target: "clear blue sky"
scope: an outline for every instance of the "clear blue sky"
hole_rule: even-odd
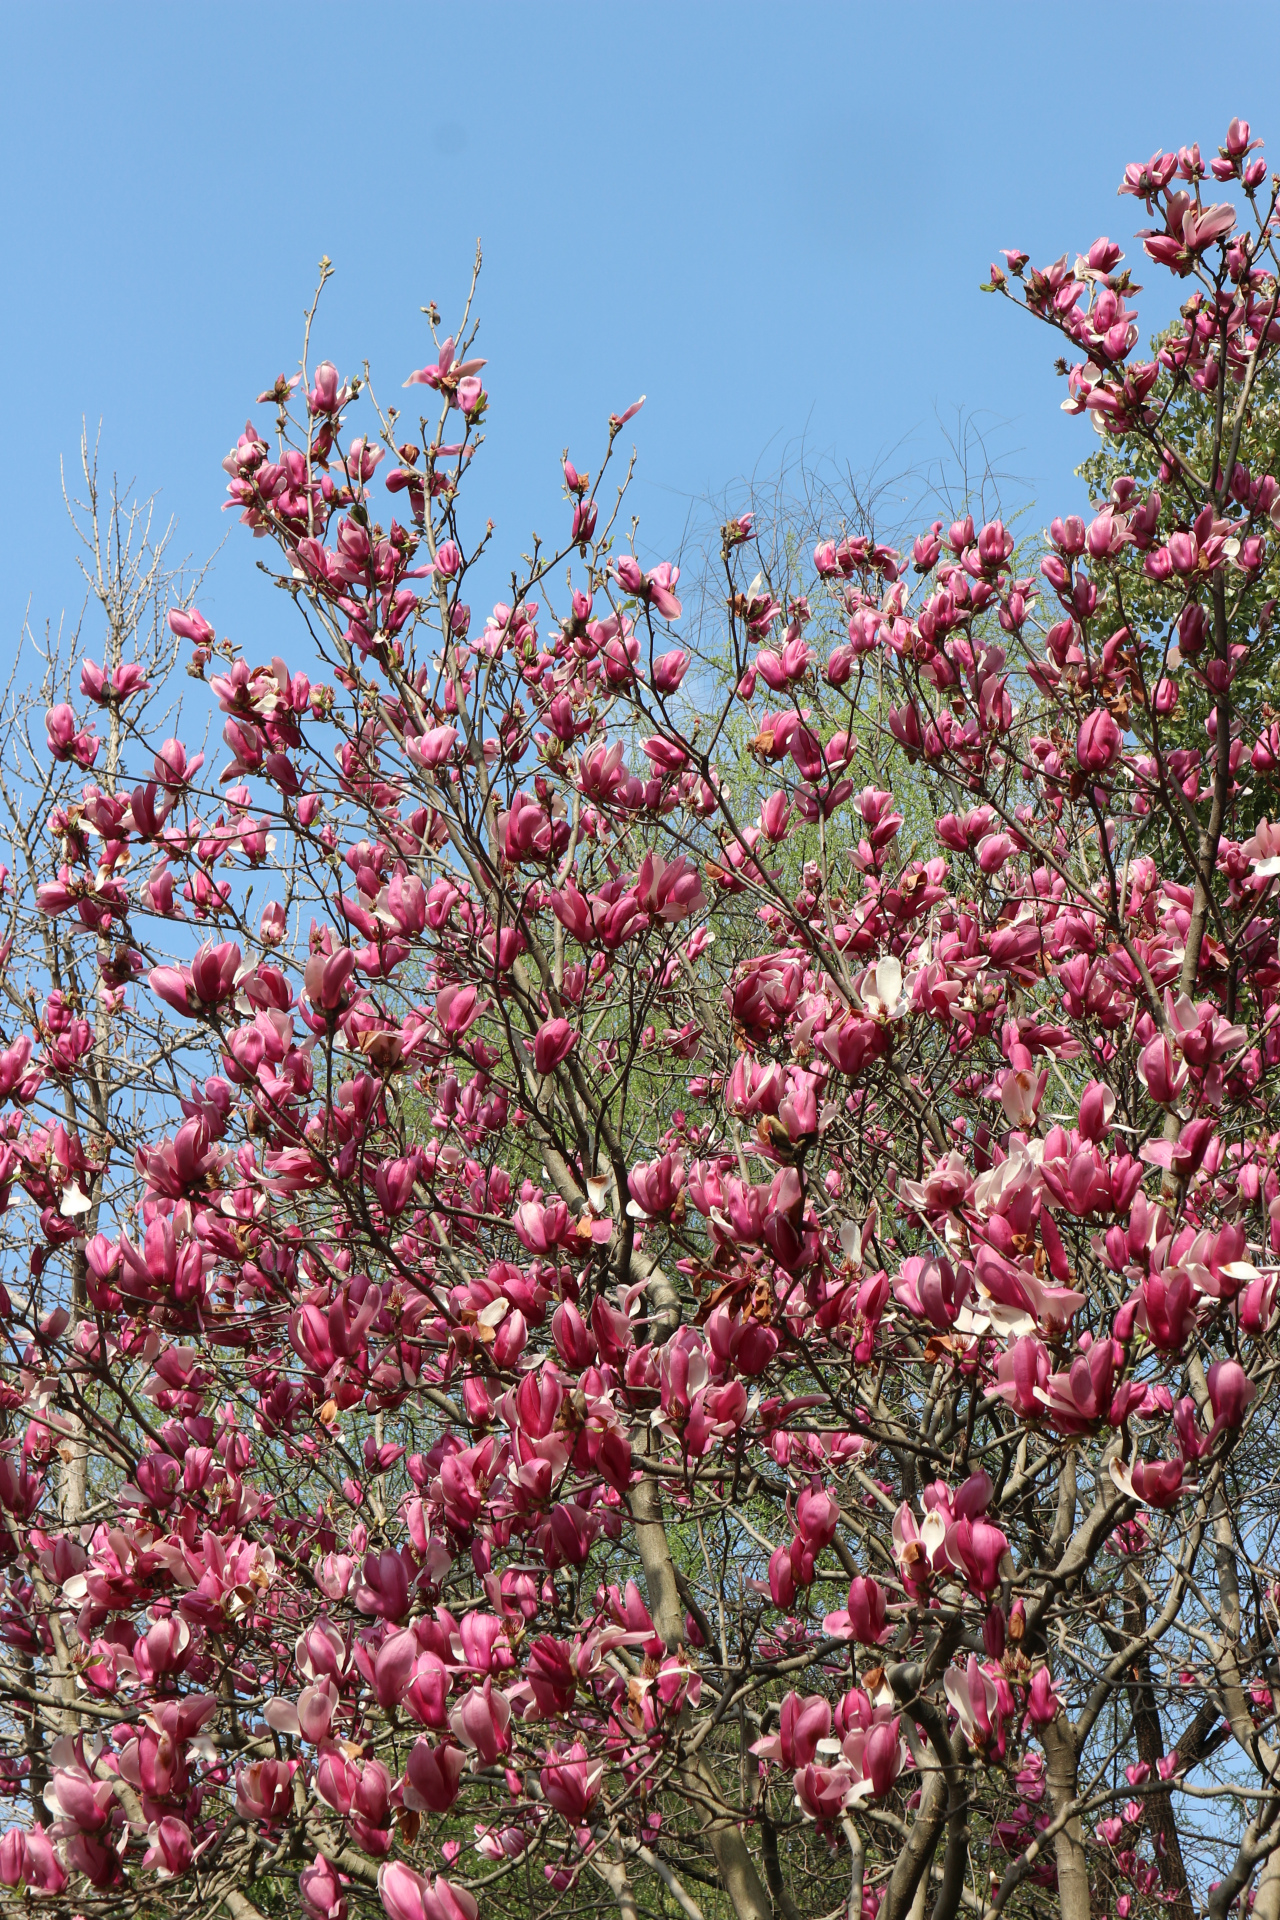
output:
[[[289,613],[255,573],[253,544],[221,508],[220,462],[258,390],[297,359],[301,315],[322,252],[336,264],[318,341],[346,372],[367,356],[387,397],[426,356],[424,301],[457,310],[478,234],[487,254],[480,301],[492,407],[481,499],[511,554],[556,517],[561,447],[594,469],[603,418],[646,391],[635,505],[650,552],[677,538],[690,503],[754,470],[767,474],[796,438],[857,468],[939,452],[943,420],[971,410],[1049,513],[1073,498],[1072,468],[1093,445],[1089,429],[1060,415],[1051,336],[976,290],[997,247],[1022,244],[1039,260],[1109,232],[1127,242],[1141,210],[1114,195],[1124,161],[1197,137],[1213,151],[1233,111],[1251,118],[1280,165],[1280,12],[1255,8],[1245,30],[1226,6],[1131,5],[1117,14],[1047,4],[942,6],[701,4],[353,5],[46,4],[5,12],[3,364],[8,368],[5,643],[16,637],[28,596],[40,617],[76,599],[58,493],[58,456],[74,454],[81,415],[103,423],[103,456],[179,516],[183,547],[204,556],[231,533],[201,604],[257,658],[279,650]]]

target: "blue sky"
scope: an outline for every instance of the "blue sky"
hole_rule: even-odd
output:
[[[1276,85],[1280,13],[1254,10],[1244,57],[1226,8],[1132,5],[1115,19],[1055,5],[549,5],[147,5],[13,7],[5,16],[3,356],[13,488],[6,508],[5,645],[16,637],[28,599],[40,619],[77,599],[59,492],[58,457],[74,455],[82,415],[102,424],[103,457],[179,518],[181,547],[203,558],[227,535],[201,605],[257,659],[289,646],[288,612],[256,573],[253,545],[221,508],[221,460],[259,388],[297,361],[303,312],[322,252],[336,265],[316,338],[345,373],[367,357],[387,398],[428,354],[422,303],[457,310],[478,234],[487,256],[479,300],[492,414],[474,509],[497,521],[497,548],[514,556],[557,522],[561,447],[594,470],[603,419],[645,391],[634,505],[648,552],[667,551],[700,501],[776,465],[795,444],[858,469],[929,462],[963,409],[1049,514],[1076,500],[1071,470],[1093,446],[1088,428],[1060,414],[1051,336],[977,291],[996,248],[1021,244],[1040,260],[1109,232],[1127,243],[1141,210],[1114,195],[1124,161],[1197,137],[1212,152],[1235,112],[1280,144]]]

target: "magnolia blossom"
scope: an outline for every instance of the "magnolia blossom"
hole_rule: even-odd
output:
[[[910,1003],[903,990],[903,970],[897,958],[890,957],[881,960],[863,976],[859,991],[863,1007],[870,1019],[877,1021],[899,1021],[908,1013]]]

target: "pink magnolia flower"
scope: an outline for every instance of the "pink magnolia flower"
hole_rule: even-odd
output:
[[[635,899],[638,908],[669,924],[701,911],[705,905],[700,873],[682,855],[669,862],[654,851],[645,855],[636,872]]]
[[[1051,1375],[1047,1388],[1048,1414],[1053,1424],[1066,1434],[1083,1434],[1108,1418],[1115,1373],[1124,1364],[1124,1352],[1117,1341],[1096,1339],[1086,1351],[1076,1352],[1068,1370]]]
[[[44,1827],[38,1823],[29,1829],[12,1828],[0,1836],[0,1886],[15,1888],[29,1887],[37,1892],[54,1894],[62,1891],[67,1885],[67,1877],[59,1863]]]
[[[491,1765],[510,1748],[511,1705],[502,1691],[495,1691],[491,1681],[487,1676],[480,1686],[474,1686],[462,1697],[450,1716],[450,1724],[456,1737],[464,1747],[477,1753],[484,1764]]]
[[[1214,1435],[1224,1430],[1234,1430],[1243,1424],[1246,1409],[1257,1393],[1257,1386],[1248,1377],[1238,1361],[1226,1360],[1214,1363],[1208,1370],[1208,1386],[1211,1405],[1215,1416]]]
[[[905,1502],[897,1509],[892,1526],[892,1539],[895,1561],[908,1594],[919,1597],[926,1592],[933,1573],[950,1566],[947,1550],[948,1517],[935,1507],[926,1511],[923,1522],[919,1524],[910,1506]]]
[[[562,1018],[555,1018],[541,1024],[533,1039],[532,1050],[534,1069],[540,1075],[548,1075],[571,1052],[579,1037],[568,1021]]]
[[[427,1651],[421,1654],[412,1680],[403,1698],[403,1705],[419,1724],[443,1730],[448,1724],[446,1704],[450,1688],[450,1675],[439,1655]],[[442,1755],[440,1763],[444,1779],[452,1762],[446,1764]]]
[[[101,666],[86,658],[82,663],[80,683],[82,696],[106,707],[114,701],[122,703],[136,693],[147,689],[150,685],[140,664],[136,662],[121,663],[109,677]]]
[[[851,1583],[845,1610],[828,1614],[823,1621],[823,1631],[833,1637],[855,1640],[863,1645],[878,1645],[887,1637],[886,1610],[886,1595],[877,1581],[867,1576],[856,1576]]]
[[[816,1553],[829,1544],[838,1529],[840,1514],[839,1504],[827,1491],[815,1483],[800,1494],[796,1504],[796,1520],[797,1530],[809,1548]]]
[[[1137,1319],[1147,1332],[1155,1348],[1160,1352],[1178,1353],[1182,1351],[1195,1326],[1202,1302],[1190,1273],[1180,1267],[1151,1275],[1141,1283]]]
[[[263,910],[260,921],[259,936],[264,945],[277,945],[285,938],[287,927],[283,905],[272,900]]]
[[[1182,1460],[1132,1461],[1127,1466],[1113,1459],[1110,1466],[1111,1479],[1121,1490],[1154,1509],[1161,1510],[1173,1507],[1186,1489],[1183,1484],[1184,1464]]]
[[[896,1716],[891,1720],[874,1725],[865,1735],[862,1754],[862,1767],[873,1797],[881,1798],[890,1791],[903,1767],[903,1747],[899,1732],[900,1718]]]
[[[242,962],[240,947],[231,942],[203,945],[193,958],[190,970],[191,988],[197,1002],[202,1006],[214,1006],[225,1000],[233,992]]]
[[[635,1167],[628,1175],[628,1188],[631,1196],[627,1211],[635,1218],[662,1217],[671,1214],[684,1188],[685,1170],[682,1157],[669,1153],[648,1164]]]
[[[775,843],[785,839],[791,812],[790,802],[783,791],[775,791],[764,803],[761,810],[761,827],[767,838]]]
[[[456,341],[451,335],[440,347],[436,361],[410,374],[404,385],[423,384],[437,390],[444,389],[447,393],[450,384],[473,378],[487,363],[484,359],[474,358],[460,362],[456,357]]]
[[[374,1692],[383,1707],[395,1707],[403,1698],[414,1675],[420,1651],[416,1637],[409,1629],[391,1634],[383,1642],[374,1660]]]
[[[1140,1054],[1137,1067],[1138,1075],[1150,1098],[1160,1105],[1172,1106],[1176,1102],[1187,1083],[1188,1075],[1186,1064],[1180,1056],[1175,1056],[1167,1038],[1162,1034],[1157,1034],[1149,1041]]]
[[[296,1703],[281,1699],[273,1699],[266,1704],[265,1715],[269,1724],[277,1731],[295,1736],[313,1744],[319,1744],[328,1735],[338,1698],[337,1690],[332,1678],[327,1675],[316,1684],[302,1689]]]
[[[1001,1529],[981,1519],[960,1518],[946,1532],[946,1551],[952,1564],[963,1571],[971,1588],[982,1596],[989,1593],[999,1585],[1002,1565],[1008,1554],[1008,1539]]]
[[[661,694],[670,694],[677,690],[682,682],[691,663],[691,654],[673,649],[659,657],[654,663],[652,677],[654,689]]]
[[[152,991],[169,1006],[180,1013],[190,1016],[197,1010],[197,1001],[189,969],[178,967],[160,967],[152,970],[148,980]]]
[[[999,1686],[971,1653],[964,1670],[949,1667],[944,1675],[944,1690],[966,1740],[971,1747],[984,1754],[993,1749],[1002,1757],[1005,1741]]]
[[[1092,1142],[1099,1142],[1104,1138],[1110,1126],[1111,1119],[1116,1109],[1116,1097],[1110,1088],[1096,1081],[1090,1081],[1081,1096],[1079,1112],[1079,1130],[1082,1137]]]
[[[797,1590],[796,1557],[788,1546],[780,1546],[774,1550],[770,1557],[767,1570],[769,1590],[774,1606],[780,1609],[788,1609],[793,1605]],[[805,1584],[812,1584],[812,1556],[810,1556],[809,1579]]]
[[[544,1799],[574,1827],[580,1826],[600,1792],[604,1769],[603,1761],[591,1761],[583,1744],[579,1741],[556,1752],[541,1770],[540,1781]]]
[[[566,1365],[575,1372],[589,1365],[594,1358],[596,1350],[594,1338],[580,1311],[573,1302],[566,1301],[559,1306],[552,1318],[552,1331],[557,1349]]]
[[[809,1763],[795,1772],[793,1781],[797,1803],[808,1817],[824,1824],[836,1821],[845,1808],[857,1779],[848,1767],[829,1768]]]
[[[184,609],[176,608],[170,610],[167,616],[167,624],[176,637],[187,639],[198,645],[206,645],[216,637],[214,628],[195,606]]]
[[[142,1865],[155,1871],[158,1879],[164,1880],[181,1876],[191,1865],[196,1851],[190,1830],[184,1821],[172,1815],[164,1815],[148,1829],[149,1846],[142,1860]]]
[[[1269,1330],[1273,1319],[1277,1290],[1280,1286],[1280,1273],[1272,1271],[1247,1283],[1237,1298],[1237,1312],[1241,1329],[1247,1333],[1258,1335]]]
[[[438,1874],[433,1881],[418,1875],[403,1862],[395,1861],[379,1868],[378,1883],[379,1895],[388,1920],[477,1920],[479,1909],[476,1900],[464,1889],[454,1886]]]
[[[44,1792],[45,1807],[80,1832],[96,1832],[106,1824],[114,1799],[114,1787],[111,1779],[97,1779],[82,1762],[76,1761],[69,1765],[54,1768]]]
[[[390,1800],[391,1781],[386,1769],[379,1760],[350,1761],[336,1749],[331,1748],[322,1752],[316,1772],[316,1792],[326,1805],[348,1820],[365,1851],[384,1854],[390,1846],[391,1805]]]
[[[237,1811],[245,1818],[256,1823],[275,1825],[287,1817],[293,1806],[293,1778],[299,1763],[295,1761],[259,1760],[238,1768],[235,1777]]]
[[[1087,716],[1080,729],[1077,742],[1077,762],[1084,772],[1094,775],[1105,773],[1116,761],[1122,752],[1123,740],[1119,726],[1107,709],[1095,709]]]
[[[457,1798],[466,1764],[466,1754],[463,1748],[449,1744],[432,1745],[425,1740],[418,1740],[410,1752],[403,1785],[404,1803],[415,1811],[439,1814],[448,1811]]]
[[[356,1594],[356,1604],[361,1612],[394,1621],[404,1618],[409,1608],[409,1572],[402,1554],[385,1551],[378,1554],[371,1553],[366,1556],[363,1567],[363,1582]]]
[[[806,1766],[813,1760],[820,1742],[828,1738],[832,1725],[831,1706],[824,1696],[815,1695],[804,1698],[790,1691],[784,1698],[779,1709],[779,1732],[756,1741],[751,1751],[761,1758],[771,1760],[790,1769]]]
[[[1144,248],[1151,258],[1182,275],[1190,273],[1196,257],[1233,230],[1236,220],[1235,210],[1228,202],[1202,209],[1196,206],[1185,192],[1168,195],[1165,234],[1148,233],[1144,240]]]
[[[948,1261],[928,1255],[908,1257],[893,1285],[894,1298],[915,1317],[927,1321],[936,1331],[945,1332],[956,1323],[970,1290],[971,1283],[967,1274],[958,1275]]]
[[[80,730],[73,710],[63,702],[50,708],[46,716],[46,743],[51,757],[58,762],[73,762],[85,769],[93,765],[101,744],[98,738],[89,730]]]
[[[349,948],[341,948],[335,954],[316,953],[308,960],[304,973],[304,983],[308,998],[317,1012],[335,1013],[342,1007],[347,996],[347,984],[356,966],[356,954]]]
[[[307,397],[308,410],[313,414],[332,413],[339,408],[344,397],[339,391],[339,376],[336,368],[331,362],[325,361],[316,369],[313,386]]]
[[[174,737],[163,743],[154,759],[154,771],[157,782],[169,791],[178,792],[191,781],[203,765],[205,756],[202,752],[189,757],[183,744]],[[175,616],[170,614],[170,624]]]
[[[1023,1335],[1011,1344],[1000,1357],[997,1366],[997,1383],[994,1389],[1024,1419],[1039,1419],[1048,1402],[1047,1388],[1052,1368],[1052,1360],[1048,1349],[1043,1342],[1031,1335]]]
[[[662,561],[647,577],[648,596],[665,619],[678,619],[682,611],[681,602],[675,597],[674,588],[679,579],[680,569]]]
[[[1039,1666],[1033,1674],[1027,1696],[1026,1720],[1028,1724],[1039,1728],[1051,1724],[1061,1709],[1062,1701],[1053,1689],[1052,1679],[1047,1666]]]
[[[427,771],[434,771],[448,762],[452,756],[458,737],[458,729],[450,725],[438,725],[421,734],[406,737],[405,749],[410,758]]]
[[[679,568],[663,561],[646,575],[633,555],[624,555],[613,563],[613,571],[619,583],[627,593],[652,603],[664,619],[679,619],[682,610],[680,601],[674,595],[674,588],[679,578]]]
[[[299,1874],[299,1893],[307,1920],[346,1920],[348,1908],[341,1889],[347,1883],[346,1876],[342,1875],[318,1852],[313,1863]]]

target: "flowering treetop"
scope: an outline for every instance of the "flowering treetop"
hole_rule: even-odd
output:
[[[610,1908],[727,1916],[1031,1914],[1151,1913],[1280,1916],[1274,1435],[1280,1196],[1277,774],[1280,722],[1265,701],[1277,476],[1242,461],[1280,337],[1276,194],[1247,125],[1234,121],[1216,159],[1189,147],[1126,169],[1147,256],[1189,295],[1153,359],[1138,361],[1137,287],[1110,239],[1040,270],[1011,252],[988,284],[1066,336],[1067,402],[1159,484],[1117,469],[1096,508],[1021,541],[1001,520],[936,522],[902,552],[857,521],[824,528],[811,556],[742,513],[699,590],[622,542],[617,414],[593,476],[564,456],[565,522],[486,614],[470,602],[493,532],[463,513],[490,404],[470,313],[407,381],[418,419],[321,361],[277,379],[225,459],[229,495],[306,632],[256,665],[178,593],[143,525],[91,488],[83,529],[106,642],[14,703],[0,789],[9,817],[0,1134],[5,1249],[0,1660],[14,1824],[0,1841],[0,1906],[64,1913],[379,1913],[407,1920]],[[217,705],[224,751],[200,750],[170,704],[179,652]]]

